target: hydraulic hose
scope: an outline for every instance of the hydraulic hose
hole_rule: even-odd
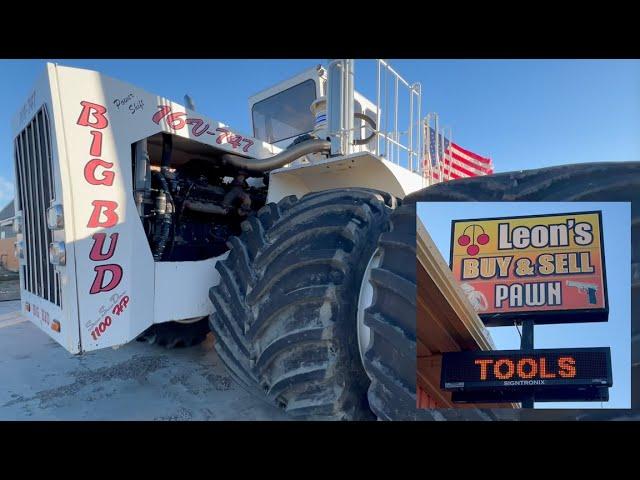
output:
[[[222,154],[222,161],[239,169],[251,171],[264,172],[276,169],[292,162],[306,155],[314,153],[330,153],[331,144],[328,140],[311,139],[292,146],[280,153],[265,159],[250,159],[231,154]]]
[[[166,179],[162,173],[158,172],[154,172],[160,183],[160,191],[164,194],[166,203],[163,211],[157,215],[157,219],[160,223],[160,230],[153,254],[154,259],[157,261],[162,259],[169,237],[171,229],[173,225],[173,214],[175,210],[175,205]]]

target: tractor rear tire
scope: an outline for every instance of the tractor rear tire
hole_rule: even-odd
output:
[[[173,321],[157,324],[151,326],[136,338],[138,341],[161,346],[169,349],[195,346],[203,342],[210,331],[207,316],[201,319],[191,323],[184,323]]]
[[[210,325],[215,337],[215,350],[234,378],[247,389],[299,419],[365,420],[375,418],[368,405],[367,390],[370,382],[363,368],[358,345],[356,316],[358,294],[365,269],[376,248],[379,235],[387,228],[389,215],[396,204],[395,198],[385,193],[358,188],[313,192],[299,199],[293,196],[268,204],[242,224],[242,234],[229,240],[230,256],[216,264],[222,281],[209,292],[215,311],[210,317]]]
[[[390,231],[382,233],[378,243],[381,260],[379,266],[371,270],[370,281],[374,292],[372,305],[365,310],[364,324],[371,329],[369,344],[364,355],[364,366],[371,380],[368,397],[370,407],[380,420],[397,420],[414,418],[416,405],[416,226],[415,205],[402,205],[390,217]]]
[[[434,421],[447,419],[468,420],[495,420],[493,413],[470,408],[454,410],[430,410],[417,408],[416,351],[416,293],[417,289],[416,270],[416,203],[409,203],[397,208],[390,217],[390,231],[382,233],[378,243],[381,260],[379,265],[371,270],[370,279],[374,291],[372,305],[365,310],[365,325],[371,329],[371,340],[365,353],[364,367],[371,381],[368,393],[369,406],[380,420],[404,421],[409,420]]]

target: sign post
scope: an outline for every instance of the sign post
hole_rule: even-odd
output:
[[[525,351],[529,351],[534,349],[534,321],[529,319],[522,321],[522,327],[521,350]],[[523,397],[522,402],[523,408],[533,408],[535,399],[533,393],[529,398]]]
[[[461,220],[452,220],[450,266],[463,291],[486,326],[522,326],[520,351],[454,352],[444,354],[441,376],[441,387],[452,392],[453,402],[521,402],[524,408],[533,408],[534,401],[601,400],[608,399],[608,388],[612,385],[610,348],[535,350],[534,345],[534,325],[608,321],[609,309],[607,291],[601,211],[579,212]]]

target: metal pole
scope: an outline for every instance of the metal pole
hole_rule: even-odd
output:
[[[422,137],[421,124],[422,120],[421,113],[421,102],[422,98],[421,93],[421,84],[416,84],[417,90],[417,108],[416,125],[416,129],[418,152],[417,156],[419,164],[417,168],[418,173],[423,167],[423,163],[424,157]]]
[[[452,174],[453,161],[450,150],[451,146],[451,141],[452,131],[451,127],[446,127],[446,129],[443,126],[443,154],[446,162],[447,158],[447,146],[446,139],[448,138],[449,143],[449,156],[448,163],[449,179],[453,179]],[[445,135],[446,130],[449,134],[448,137]]]
[[[354,94],[354,62],[350,59],[340,59],[330,61],[327,68],[328,81],[327,96],[327,126],[331,140],[331,155],[348,155],[351,151],[352,147],[354,118],[353,114],[354,106],[353,102]]]
[[[354,125],[354,108],[355,66],[355,59],[344,59],[343,63],[344,67],[343,69],[344,81],[343,80],[344,90],[343,98],[344,106],[344,129],[343,146],[344,156],[353,153]]]
[[[409,161],[409,170],[413,172],[413,112],[413,96],[414,98],[413,90],[413,86],[409,89],[410,103],[410,116],[408,133],[409,137],[408,136],[409,149],[408,153]]]
[[[450,166],[450,170],[451,168],[453,163],[452,150],[452,127],[450,127],[449,132],[449,148]]]
[[[425,144],[426,151],[427,165],[428,185],[431,186],[432,182],[433,165],[432,164],[433,160],[431,157],[431,138],[430,129],[431,117],[431,113],[428,113],[425,118],[426,125],[425,128],[425,134],[426,146]]]
[[[390,161],[392,161],[392,156],[389,155],[389,116],[388,99],[389,95],[388,88],[388,74],[389,76],[388,68],[385,63],[384,77],[385,81],[384,91],[385,101],[385,120],[384,122],[385,126],[384,130],[385,136],[385,158]]]
[[[381,106],[381,67],[380,58],[377,61],[377,92],[376,115],[376,127],[378,130],[376,137],[376,155],[380,155],[380,138],[381,126],[380,122],[381,118],[380,112]]]
[[[442,169],[440,156],[439,145],[439,117],[437,113],[434,113],[434,119],[435,119],[434,123],[435,145],[435,152],[436,162],[438,166],[439,178],[439,182],[443,182],[444,169]]]
[[[441,153],[442,164],[443,162],[443,168],[448,172],[445,176],[446,181],[451,179],[451,169],[447,167],[448,161],[447,163],[446,150],[446,135],[447,127],[443,125],[441,136],[441,146],[440,144],[439,156]]]
[[[395,145],[394,159],[394,163],[399,164],[399,147],[398,145],[399,141],[398,124],[398,93],[399,83],[398,76],[396,76],[395,81],[395,92],[394,99],[395,103],[394,120],[394,139],[397,143]]]
[[[525,351],[534,350],[534,320],[523,320],[522,325],[521,350]],[[522,408],[534,408],[534,394],[528,396],[522,400]]]

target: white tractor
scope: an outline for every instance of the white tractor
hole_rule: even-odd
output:
[[[213,330],[216,351],[238,383],[299,418],[358,419],[395,418],[400,410],[414,410],[415,402],[415,328],[415,285],[380,269],[385,244],[380,235],[391,230],[390,215],[405,195],[427,186],[421,170],[423,131],[420,84],[409,84],[384,61],[378,61],[377,102],[373,102],[354,90],[354,61],[345,59],[314,67],[249,99],[254,135],[249,137],[222,123],[169,100],[94,71],[49,64],[13,121],[18,241],[15,248],[20,261],[22,313],[73,354],[120,345],[137,338],[171,347],[197,345]],[[415,234],[407,233],[403,267],[415,278]],[[389,363],[407,365],[405,383],[390,375]],[[385,309],[403,313],[397,321],[384,315]],[[415,232],[415,220],[409,209],[404,215]],[[401,93],[410,105],[398,112]]]

